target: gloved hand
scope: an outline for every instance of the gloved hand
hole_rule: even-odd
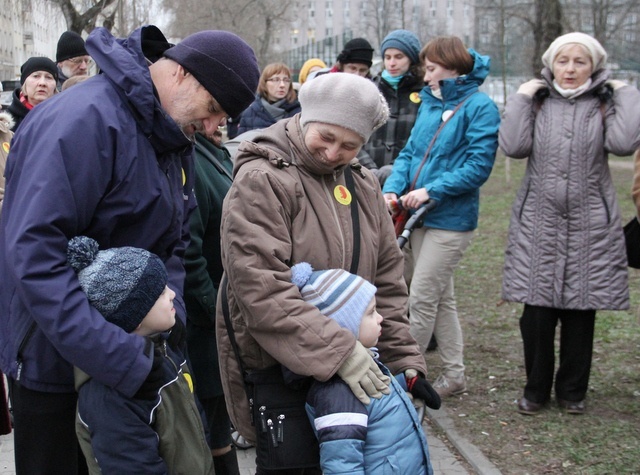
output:
[[[420,399],[424,401],[427,407],[437,410],[441,407],[441,399],[438,393],[437,393],[426,379],[418,375],[417,371],[413,369],[405,370],[405,377],[408,390],[415,399]]]
[[[620,80],[610,79],[605,82],[605,84],[611,87],[614,91],[628,84]]]
[[[524,83],[518,88],[517,93],[525,95],[529,97],[533,97],[536,92],[541,89],[545,87],[546,85],[545,81],[541,79],[533,79]]]
[[[163,355],[159,348],[153,348],[153,360],[150,372],[134,396],[135,399],[154,400],[158,395],[158,390],[162,385],[164,380],[163,378],[164,372],[162,367],[163,361]],[[153,345],[152,341],[147,339],[147,347],[145,353],[150,349],[148,345]]]
[[[364,404],[370,404],[370,397],[378,399],[384,394],[390,394],[389,390],[390,378],[382,373],[380,369],[368,351],[360,342],[356,342],[355,348],[339,369],[337,373],[341,378],[350,388],[356,397]]]
[[[170,333],[167,339],[167,343],[174,351],[178,351],[184,353],[186,341],[187,333],[186,328],[184,324],[180,318],[176,316],[174,325],[171,329]]]

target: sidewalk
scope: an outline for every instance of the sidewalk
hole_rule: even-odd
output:
[[[435,474],[450,475],[471,475],[476,473],[482,475],[501,475],[497,469],[479,450],[457,434],[450,419],[445,410],[435,411],[428,410],[428,418],[423,425],[429,445],[431,460]],[[0,436],[0,475],[15,475],[13,444],[13,436],[11,434],[4,436]],[[242,475],[253,475],[255,471],[255,450],[238,450],[238,459]],[[459,453],[454,452],[439,438],[434,433],[434,427],[438,427]],[[473,470],[467,470],[467,465]]]

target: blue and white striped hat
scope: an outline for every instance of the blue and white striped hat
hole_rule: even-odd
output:
[[[167,272],[163,262],[158,256],[144,249],[132,247],[110,248],[100,252],[97,241],[85,236],[78,236],[69,241],[67,252],[67,261],[77,273],[79,282],[89,301],[108,321],[117,325],[127,332],[135,330],[151,309],[164,290],[168,280]]]
[[[336,321],[340,326],[349,330],[358,338],[361,321],[368,306],[376,294],[376,287],[365,279],[341,269],[333,269],[315,272],[309,263],[304,262],[295,265],[291,268],[292,274],[292,282],[299,287],[303,300],[317,307],[322,314]]]

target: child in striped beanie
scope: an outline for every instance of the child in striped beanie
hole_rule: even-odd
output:
[[[336,375],[326,382],[315,381],[309,390],[306,409],[320,443],[321,467],[324,473],[340,473],[357,472],[378,473],[389,463],[397,468],[397,473],[409,473],[417,475],[431,475],[433,471],[430,463],[427,440],[407,390],[416,398],[424,400],[427,406],[437,409],[440,405],[440,398],[427,381],[417,374],[408,379],[403,373],[393,378],[388,368],[377,360],[377,354],[372,351],[371,355],[384,374],[391,377],[390,393],[365,405],[357,399],[346,383]],[[316,271],[307,262],[292,266],[292,281],[299,288],[303,300],[317,307],[323,315],[334,320],[342,327],[349,330],[366,347],[374,347],[381,333],[383,317],[376,311],[375,286],[361,277],[340,269]]]

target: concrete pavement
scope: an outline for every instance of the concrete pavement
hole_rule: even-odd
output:
[[[456,432],[452,421],[442,408],[438,411],[428,410],[428,417],[423,425],[429,445],[431,461],[435,474],[450,475],[471,475],[475,473],[482,475],[501,475],[497,469],[478,449],[463,438]],[[13,436],[9,435],[0,436],[0,475],[15,475]],[[255,450],[238,450],[239,465],[242,475],[253,475],[255,471]],[[439,428],[442,433],[441,437],[448,439],[448,445],[433,432],[435,427]],[[452,445],[454,449],[449,449]]]

